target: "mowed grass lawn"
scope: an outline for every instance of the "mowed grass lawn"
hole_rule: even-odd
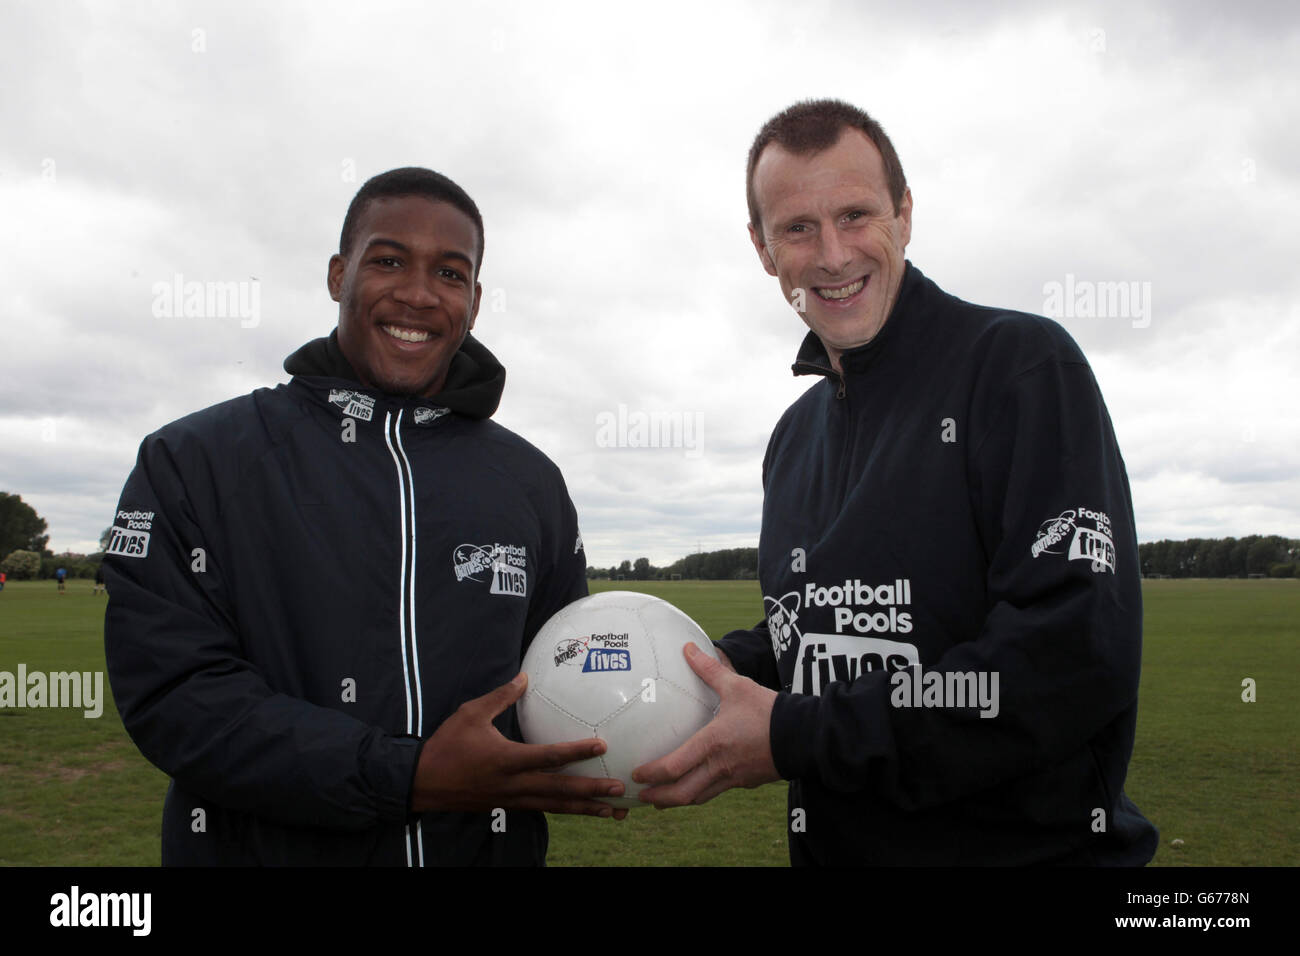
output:
[[[1162,831],[1157,865],[1297,865],[1300,861],[1300,819],[1295,811],[1300,770],[1300,693],[1300,580],[1216,581],[1147,581],[1145,647],[1138,735],[1126,791]],[[159,823],[166,778],[141,757],[122,729],[105,677],[102,718],[86,720],[80,710],[0,708],[0,865],[156,865],[159,859]],[[623,822],[553,816],[550,865],[786,865],[785,786],[774,784],[751,791],[733,791],[702,807],[673,811],[636,810]],[[0,671],[83,671],[103,672],[102,625],[105,600],[85,581],[69,581],[67,595],[58,596],[53,582],[10,582],[0,595]],[[761,598],[755,582],[619,582],[616,587],[652,592],[680,606],[715,639],[731,628],[751,625],[761,617]],[[1255,681],[1255,703],[1242,701],[1243,680]]]

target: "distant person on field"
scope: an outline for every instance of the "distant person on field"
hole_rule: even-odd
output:
[[[65,568],[60,567],[56,571],[56,575],[58,590],[60,594],[64,593],[66,590],[65,582],[67,573]]]
[[[102,591],[106,594],[106,589],[104,581],[104,576],[102,561],[97,568],[94,580],[94,587],[91,594],[96,594]]]

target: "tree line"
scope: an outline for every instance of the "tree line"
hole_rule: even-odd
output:
[[[676,578],[706,580],[755,580],[757,576],[758,548],[739,548],[689,554],[666,567],[655,567],[644,557],[631,561],[625,560],[619,565],[607,568],[587,567],[587,579],[636,580],[670,580]]]
[[[107,545],[109,529],[101,536],[99,552],[90,555],[70,552],[55,555],[47,546],[49,538],[47,522],[17,494],[0,491],[0,570],[14,580],[53,578],[58,568],[63,567],[70,578],[93,578],[103,558],[103,552]]]
[[[1141,572],[1145,576],[1220,578],[1242,578],[1254,575],[1273,577],[1295,577],[1300,566],[1300,540],[1273,535],[1251,535],[1243,538],[1164,540],[1140,544],[1138,549]]]
[[[1242,578],[1254,575],[1273,577],[1297,577],[1300,570],[1300,540],[1274,535],[1251,535],[1243,538],[1169,540],[1141,543],[1138,548],[1142,576]],[[655,567],[644,557],[607,568],[587,567],[588,579],[637,580],[697,579],[704,580],[749,580],[757,578],[757,548],[739,548],[691,554],[664,568]]]
[[[1138,548],[1141,573],[1145,576],[1221,578],[1259,576],[1300,578],[1300,540],[1274,535],[1252,535],[1241,538],[1170,540],[1141,543]],[[111,529],[105,529],[99,544],[100,551],[90,555],[70,553],[55,555],[48,548],[47,522],[18,495],[0,491],[0,569],[15,579],[53,577],[56,569],[64,566],[70,577],[93,577],[106,549]],[[758,559],[757,548],[737,548],[689,554],[666,567],[655,567],[645,556],[607,568],[587,567],[588,579],[665,580],[677,578],[704,580],[756,580]]]

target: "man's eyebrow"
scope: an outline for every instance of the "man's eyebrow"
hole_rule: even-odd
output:
[[[366,254],[378,246],[388,246],[404,254],[409,254],[411,251],[409,247],[397,240],[385,237],[380,236],[369,239],[362,253]],[[473,260],[467,255],[458,251],[450,249],[439,252],[438,257],[442,259],[452,259],[463,262],[468,267],[473,267]]]

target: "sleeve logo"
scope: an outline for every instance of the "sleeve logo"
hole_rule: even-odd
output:
[[[105,553],[127,557],[143,558],[147,556],[150,536],[150,532],[131,530],[114,525],[111,529],[110,541]]]
[[[1036,558],[1042,554],[1067,554],[1067,560],[1087,560],[1095,574],[1107,571],[1114,573],[1116,560],[1111,521],[1106,513],[1082,507],[1065,511],[1056,517],[1043,522],[1031,547],[1031,557]],[[1069,538],[1068,547],[1063,543]]]

